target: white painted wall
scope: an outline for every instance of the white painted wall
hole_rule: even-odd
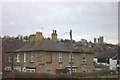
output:
[[[109,66],[110,70],[117,70],[117,65],[118,67],[117,63],[117,60],[112,60],[112,58],[110,58],[110,62],[109,63],[111,64],[103,63],[98,63],[98,62],[97,58],[94,58],[94,60],[97,64],[101,64],[104,65]],[[119,66],[120,66],[120,65],[119,64]]]
[[[116,70],[117,68],[117,60],[112,60],[110,57],[110,69],[112,70]]]
[[[98,59],[96,58],[94,58],[94,61],[95,63],[104,65],[109,66],[109,64],[105,63],[98,63]]]
[[[94,58],[93,60],[96,64],[98,62],[97,58]]]

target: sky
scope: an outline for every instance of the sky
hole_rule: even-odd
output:
[[[109,43],[115,44],[118,43],[118,7],[117,2],[63,2],[59,3],[57,2],[20,2],[4,2],[2,5],[2,36],[7,35],[12,36],[23,35],[23,36],[27,35],[34,34],[39,31],[42,32],[44,37],[50,37],[51,39],[51,34],[53,31],[53,29],[57,30],[58,38],[68,39],[70,38],[69,34],[71,28],[72,30],[72,35],[74,40],[78,41],[82,39],[86,39],[93,42],[94,38],[99,38],[99,36],[103,36],[104,38],[104,42]],[[43,30],[42,28],[43,26]]]

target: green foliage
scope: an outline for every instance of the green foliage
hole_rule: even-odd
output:
[[[81,72],[83,73],[73,73],[73,76],[80,77],[92,76],[96,76],[98,74],[91,72],[93,73],[85,73]]]
[[[101,71],[97,71],[96,74],[100,76],[102,76],[111,75],[111,71],[112,73],[116,73],[114,71],[110,70],[99,70]]]
[[[68,74],[52,74],[44,73],[30,72],[22,72],[14,71],[15,77],[16,78],[69,78],[71,76]]]
[[[114,73],[112,75],[115,75],[115,71],[109,70],[102,70],[98,71],[89,73],[80,73],[76,72],[78,73],[73,73],[73,76],[80,77],[93,76],[107,76],[111,75],[111,72]]]
[[[54,74],[42,73],[32,72],[34,73],[30,72],[22,72],[14,71],[15,77],[16,78],[70,78],[71,75],[69,74]],[[109,70],[100,70],[100,71],[85,73],[87,72],[78,73],[80,72],[73,73],[73,77],[89,77],[92,76],[90,77],[103,76],[107,76],[111,75],[111,71],[113,74],[112,75],[116,74],[115,73],[115,71]]]

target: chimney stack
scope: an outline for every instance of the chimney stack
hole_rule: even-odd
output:
[[[96,45],[96,38],[94,38],[94,42]]]
[[[103,36],[100,36],[99,41],[100,44],[103,44]]]
[[[31,35],[30,34],[29,39],[30,42],[35,41],[35,35]]]
[[[57,34],[56,30],[53,30],[52,37],[52,41],[56,43],[57,41]]]
[[[41,40],[42,42],[42,33],[40,32],[36,32],[36,44],[38,44]]]

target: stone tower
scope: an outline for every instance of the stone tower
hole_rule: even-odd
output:
[[[101,41],[99,41],[101,45],[102,43],[103,45],[104,39],[103,41],[103,36],[100,36],[99,40]]]

